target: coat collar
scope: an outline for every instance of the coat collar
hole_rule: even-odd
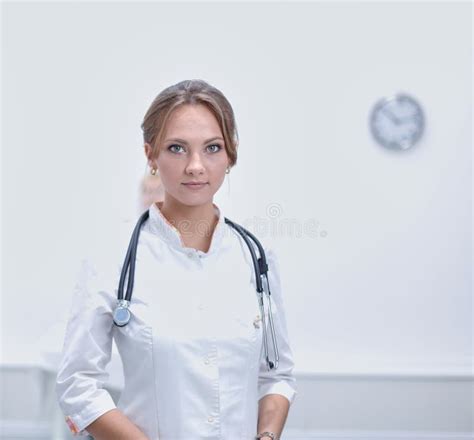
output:
[[[187,254],[191,251],[203,256],[207,256],[216,252],[221,245],[225,229],[225,221],[222,209],[213,203],[215,213],[219,218],[213,233],[210,247],[207,253],[191,247],[186,247],[182,240],[181,235],[177,228],[170,223],[166,217],[162,214],[161,209],[163,202],[159,201],[151,204],[149,208],[149,227],[151,232],[159,236],[172,248],[176,250]],[[204,227],[201,230],[206,231]]]

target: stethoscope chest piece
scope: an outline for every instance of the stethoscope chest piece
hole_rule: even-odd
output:
[[[129,308],[129,301],[123,300],[119,300],[113,314],[113,318],[114,322],[117,326],[122,327],[126,325],[130,321],[131,315]]]

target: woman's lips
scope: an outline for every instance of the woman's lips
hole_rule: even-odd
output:
[[[184,184],[186,187],[193,190],[197,190],[202,188],[206,186],[207,184],[208,183],[204,183],[202,184]]]

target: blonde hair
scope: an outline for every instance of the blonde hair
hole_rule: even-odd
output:
[[[156,158],[158,154],[159,146],[163,139],[167,122],[173,111],[179,107],[187,104],[194,105],[201,104],[206,106],[212,113],[218,122],[224,137],[226,151],[229,157],[230,167],[233,167],[237,161],[237,150],[239,141],[235,118],[233,110],[229,102],[221,91],[202,80],[196,79],[180,81],[164,89],[155,98],[145,114],[143,122],[141,126],[143,133],[144,142],[150,144],[151,148],[151,157]]]

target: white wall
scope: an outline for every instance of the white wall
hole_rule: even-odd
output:
[[[290,339],[294,349],[297,373],[423,374],[472,375],[471,106],[471,3],[353,3],[175,3],[9,3],[3,5],[2,162],[2,363],[35,363],[44,349],[53,353],[62,345],[61,319],[67,311],[80,258],[96,246],[105,246],[120,225],[137,217],[137,185],[145,170],[140,124],[148,105],[162,88],[184,79],[203,78],[223,91],[234,106],[241,140],[237,165],[230,174],[230,196],[226,181],[215,199],[229,217],[252,228],[254,215],[267,223],[294,220],[299,226],[309,221],[317,222],[316,236],[274,235],[256,230],[258,236],[274,245],[280,257]],[[403,89],[419,99],[427,115],[426,135],[414,149],[396,155],[377,146],[368,133],[368,113],[375,100]]]

